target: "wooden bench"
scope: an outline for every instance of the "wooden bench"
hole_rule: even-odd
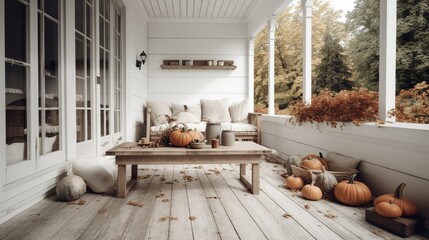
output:
[[[248,116],[248,123],[256,127],[256,131],[239,131],[235,132],[235,136],[237,141],[252,141],[257,143],[261,143],[261,120],[262,114],[260,113],[249,113]],[[152,125],[151,124],[151,108],[147,107],[145,112],[146,126],[146,136],[149,140],[150,141],[161,138],[159,132],[152,132],[151,129]]]
[[[118,166],[118,192],[117,197],[124,198],[137,180],[137,165],[194,164],[240,164],[240,180],[251,189],[253,194],[259,194],[260,190],[260,162],[265,159],[273,151],[270,149],[250,141],[244,141],[242,142],[237,142],[232,146],[221,146],[218,148],[212,148],[208,145],[201,149],[196,149],[172,147],[146,148],[139,147],[136,143],[123,143],[107,151],[105,155],[112,155],[116,156],[116,163]],[[252,164],[252,176],[251,181],[247,180],[246,175],[246,164]],[[126,179],[126,169],[127,165],[131,165],[131,179],[127,184]]]

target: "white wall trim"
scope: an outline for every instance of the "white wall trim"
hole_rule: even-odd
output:
[[[238,18],[231,18],[225,19],[227,18],[218,18],[214,19],[210,18],[148,18],[148,23],[244,23],[248,21],[246,19]]]
[[[268,22],[268,44],[269,48],[268,53],[268,114],[274,115],[275,113],[275,46],[276,26],[277,22],[276,20],[276,16],[272,16],[270,20]]]
[[[250,112],[254,112],[254,43],[255,39],[254,38],[250,38],[249,41],[249,46],[248,44],[249,50],[248,69],[248,100],[249,110]]]
[[[303,101],[308,104],[311,103],[311,99],[312,69],[312,14],[313,0],[301,0],[303,15],[303,27],[304,31],[303,44]]]

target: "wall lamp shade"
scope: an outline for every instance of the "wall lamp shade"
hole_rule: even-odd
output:
[[[147,58],[147,54],[143,51],[142,51],[139,56],[140,58],[140,60],[136,60],[136,67],[140,68],[138,69],[141,70],[141,66],[145,64]]]

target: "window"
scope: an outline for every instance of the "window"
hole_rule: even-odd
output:
[[[101,137],[110,135],[110,100],[111,87],[110,82],[111,67],[110,56],[111,52],[110,39],[110,23],[111,25],[110,16],[110,0],[100,0],[99,5],[99,37],[100,41],[99,52],[100,60],[99,58],[100,66],[100,117]]]
[[[118,133],[122,131],[122,90],[122,71],[121,73],[122,65],[122,52],[121,45],[122,47],[121,34],[121,16],[120,9],[116,6],[114,11],[115,15],[114,34],[114,45],[115,49],[114,56],[114,111],[114,133]]]
[[[60,35],[59,2],[55,0],[38,1],[38,30],[39,68],[39,99],[38,103],[39,109],[39,117],[38,121],[39,131],[39,143],[37,144],[39,151],[39,155],[43,155],[60,149],[60,124],[61,120],[60,101],[60,76],[59,71],[60,61]]]
[[[29,115],[27,98],[29,98],[29,73],[30,69],[28,39],[29,41],[29,5],[28,1],[8,0],[5,3],[5,68],[6,124],[6,151],[7,165],[9,165],[29,158],[28,136],[27,132],[30,122],[28,119]]]
[[[92,139],[92,95],[92,60],[94,59],[93,54],[93,14],[94,8],[92,0],[75,0],[75,32],[76,36],[75,40],[76,62],[76,130],[77,142],[87,141]]]

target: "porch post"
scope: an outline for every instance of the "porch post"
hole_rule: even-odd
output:
[[[311,76],[312,70],[311,72],[312,62],[312,44],[311,40],[312,30],[312,14],[313,0],[301,0],[303,15],[303,27],[304,31],[303,44],[303,101],[306,103],[311,103],[311,85],[312,81]]]
[[[268,23],[268,39],[269,47],[268,68],[268,114],[273,115],[275,114],[274,99],[274,87],[275,83],[274,74],[275,48],[274,49],[275,43],[275,36],[276,20],[275,16],[272,16]]]
[[[394,122],[396,118],[388,116],[388,111],[395,108],[395,96],[396,74],[396,22],[397,18],[396,14],[397,8],[397,1],[385,0],[380,0],[380,40],[379,47],[380,51],[379,60],[379,116],[380,120]]]
[[[254,112],[254,37],[251,37],[249,40],[249,48],[248,71],[248,98],[249,110],[250,112]]]

